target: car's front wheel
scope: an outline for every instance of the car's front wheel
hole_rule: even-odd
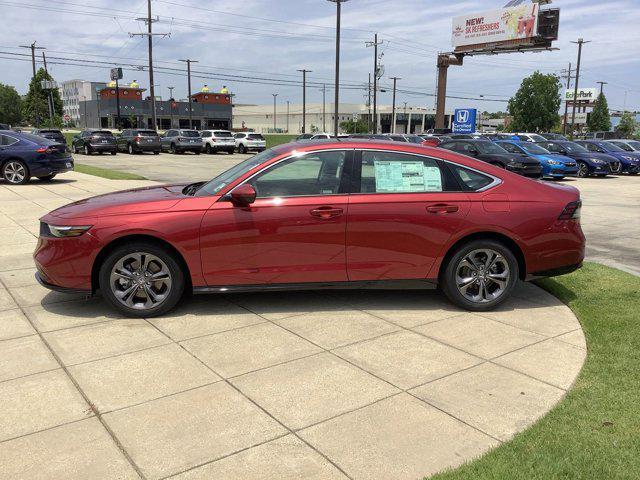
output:
[[[91,153],[90,149],[88,145],[85,145],[84,148],[84,155],[85,155],[89,156]]]
[[[586,163],[582,162],[578,162],[578,169],[577,176],[583,178],[588,176],[589,175],[589,171],[588,166]]]
[[[162,247],[150,242],[133,242],[119,247],[109,254],[101,266],[99,273],[99,285],[103,296],[111,305],[128,316],[137,317],[151,317],[163,314],[173,308],[183,295],[185,280],[184,274],[177,260],[169,251]]]
[[[8,182],[15,185],[24,184],[28,182],[30,178],[30,174],[28,168],[25,163],[19,160],[8,160],[2,168],[2,174],[4,179]]]
[[[244,144],[240,144],[240,146],[238,148],[238,152],[241,154],[245,154],[246,152],[246,148]]]
[[[501,243],[493,240],[475,240],[461,246],[452,254],[442,273],[440,280],[441,288],[449,299],[458,306],[467,310],[476,311],[485,311],[493,309],[509,297],[519,277],[519,269],[517,260],[511,250]]]
[[[132,144],[128,144],[127,150],[128,148],[128,154],[131,155],[135,154],[136,153],[134,149]]]

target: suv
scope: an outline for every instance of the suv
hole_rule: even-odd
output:
[[[170,153],[177,154],[190,151],[198,155],[202,152],[203,146],[202,139],[198,131],[186,129],[173,129],[166,132],[161,138],[161,149],[169,151]]]
[[[216,153],[222,151],[232,154],[235,152],[236,143],[232,133],[226,130],[206,130],[201,132],[202,144],[207,154]]]
[[[81,151],[86,155],[90,155],[95,152],[102,154],[104,152],[108,152],[116,156],[117,150],[116,139],[112,132],[105,130],[84,130],[79,134],[74,136],[71,147],[73,152],[77,154]]]
[[[66,138],[60,130],[56,129],[34,129],[31,133],[56,142],[62,144],[66,145]]]
[[[161,149],[160,138],[158,134],[155,130],[135,129],[128,129],[123,131],[121,135],[117,139],[117,146],[118,150],[125,151],[131,154],[141,153],[147,151],[152,151],[155,155],[159,154]]]
[[[266,141],[262,134],[257,133],[245,132],[235,133],[235,144],[237,149],[239,153],[243,154],[247,152],[252,150],[260,152],[266,149]]]

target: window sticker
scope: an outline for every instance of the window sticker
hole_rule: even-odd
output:
[[[442,181],[440,171],[438,167],[430,166],[425,166],[423,162],[419,161],[403,161],[405,162],[375,160],[374,164],[376,187],[376,193],[395,193],[418,192],[438,192],[442,191]]]

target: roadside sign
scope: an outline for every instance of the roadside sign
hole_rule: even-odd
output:
[[[71,120],[71,117],[67,114],[66,113],[63,117],[63,120],[67,122]]]
[[[588,114],[585,112],[576,112],[575,116],[575,120],[574,124],[577,125],[582,125],[587,123],[588,118]],[[573,116],[571,112],[569,112],[566,119],[566,124],[572,124]]]
[[[595,102],[598,96],[599,92],[597,88],[579,88],[577,94],[577,99],[579,102],[584,101]],[[574,100],[574,89],[566,89],[565,92],[565,101],[570,102]]]
[[[117,80],[121,80],[123,77],[123,72],[122,68],[118,67],[119,68],[112,68],[110,73],[110,77],[113,81]]]
[[[476,125],[477,109],[456,109],[454,113],[453,132],[456,133],[475,133],[476,129]]]
[[[45,90],[52,90],[57,88],[57,84],[55,81],[47,80],[42,80],[41,83],[41,88]]]

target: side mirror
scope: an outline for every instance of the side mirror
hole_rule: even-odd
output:
[[[230,194],[231,201],[234,206],[245,207],[250,205],[255,202],[257,194],[253,186],[247,183],[246,183],[234,189]]]
[[[468,150],[469,153],[474,156],[478,156],[479,152],[476,148]]]

